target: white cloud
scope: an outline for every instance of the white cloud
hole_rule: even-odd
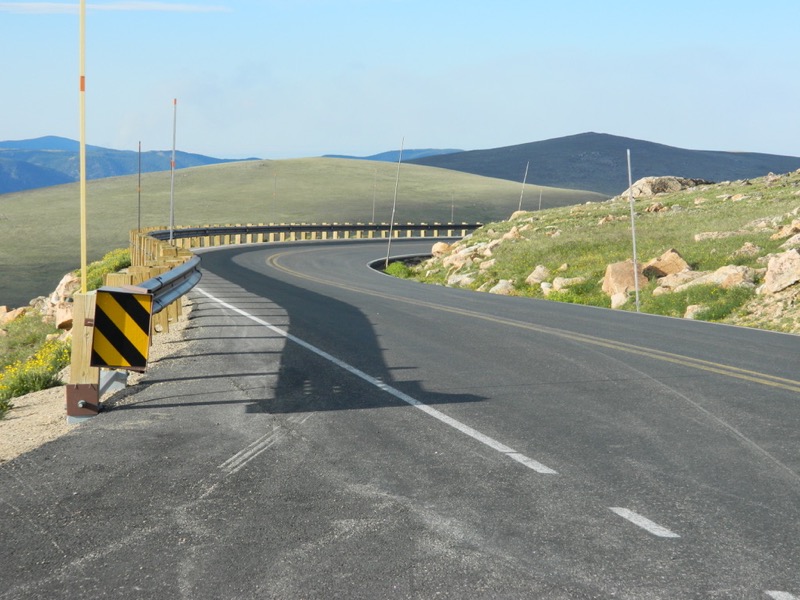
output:
[[[90,3],[86,5],[87,10],[140,12],[144,11],[155,12],[228,12],[229,8],[222,6],[212,6],[195,4],[142,1],[135,2],[115,2],[107,4]],[[0,12],[23,14],[77,14],[79,7],[78,3],[73,2],[67,4],[55,2],[0,2]]]

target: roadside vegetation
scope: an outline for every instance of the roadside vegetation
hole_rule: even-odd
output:
[[[175,221],[182,226],[248,223],[365,223],[371,221],[389,222],[398,166],[388,162],[323,158],[304,159],[248,161],[177,170],[175,177],[174,200]],[[77,209],[78,183],[0,195],[0,265],[0,304],[18,306],[54,288],[61,276],[77,267],[80,259],[79,213]],[[518,206],[522,183],[403,163],[400,174],[396,218],[397,222],[478,222],[502,219]],[[90,260],[97,260],[106,253],[127,243],[129,232],[140,224],[144,227],[166,227],[170,219],[170,171],[143,174],[139,200],[137,175],[88,181],[87,186],[87,245]],[[593,192],[542,187],[544,206],[564,206],[607,197]],[[527,185],[526,196],[539,196],[540,186]]]
[[[644,264],[671,249],[677,250],[693,271],[713,271],[727,265],[747,266],[755,271],[755,280],[751,286],[725,288],[715,285],[700,285],[681,291],[654,295],[658,281],[645,278],[640,282],[641,310],[646,313],[683,317],[690,306],[701,305],[701,310],[693,317],[711,321],[724,321],[784,331],[800,331],[800,315],[778,319],[761,313],[755,289],[763,280],[769,255],[785,252],[786,236],[776,237],[776,231],[800,219],[800,171],[778,177],[770,176],[749,180],[702,185],[674,193],[639,197],[635,202],[635,222],[638,264]],[[487,292],[502,279],[511,282],[513,295],[606,307],[611,307],[611,298],[601,289],[607,266],[633,257],[629,198],[624,195],[607,201],[515,214],[513,219],[489,223],[455,246],[452,252],[465,247],[495,243],[490,256],[473,256],[474,261],[462,266],[447,261],[447,256],[424,262],[413,268],[415,279],[432,284],[451,285]],[[560,291],[549,290],[538,282],[526,281],[537,264],[547,268],[551,282],[557,277],[581,280]],[[621,309],[636,310],[632,298]],[[466,274],[461,281],[453,275],[457,273]]]
[[[43,315],[33,309],[22,316],[15,319],[2,327],[0,338],[0,420],[13,406],[12,398],[62,384],[59,374],[70,362],[71,343],[59,337],[63,332],[47,322]],[[119,249],[108,253],[100,260],[87,265],[87,290],[96,289],[102,285],[104,274],[115,272],[130,265],[130,253],[128,249]]]

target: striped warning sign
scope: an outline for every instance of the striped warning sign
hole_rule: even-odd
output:
[[[101,289],[97,291],[91,361],[91,366],[137,370],[146,369],[150,340],[150,323],[152,307],[152,295],[127,291],[119,289]]]

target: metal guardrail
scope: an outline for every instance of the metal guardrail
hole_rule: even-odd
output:
[[[171,230],[157,230],[148,232],[149,237],[162,241],[171,239],[200,238],[216,236],[271,234],[295,234],[299,233],[316,234],[323,234],[376,233],[387,234],[392,230],[395,236],[400,237],[401,232],[413,232],[421,234],[429,233],[434,234],[443,230],[449,230],[463,232],[475,231],[482,224],[468,223],[397,224],[381,223],[359,223],[303,224],[276,224],[207,226],[201,227],[179,228]]]
[[[140,284],[139,287],[143,288],[153,296],[153,302],[152,315],[160,312],[176,300],[190,291],[201,280],[200,257],[195,255],[188,261],[164,274],[150,279]]]

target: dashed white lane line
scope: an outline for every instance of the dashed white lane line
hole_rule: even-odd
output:
[[[774,600],[798,600],[797,597],[789,593],[780,591],[765,591],[766,595],[770,597]]]
[[[610,507],[610,510],[625,519],[644,529],[653,535],[665,538],[679,538],[679,535],[637,513],[626,508],[616,507]]]
[[[220,305],[265,327],[273,332],[327,360],[354,375],[400,400],[424,412],[428,415],[520,463],[536,472],[543,474],[557,474],[556,471],[533,459],[522,454],[494,439],[439,411],[369,375],[305,341],[277,327],[266,321],[215,297],[202,289],[194,288],[200,293]]]

